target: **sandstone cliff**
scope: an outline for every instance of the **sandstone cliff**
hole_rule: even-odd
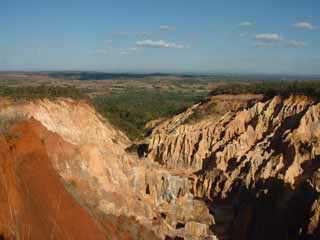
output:
[[[148,151],[149,156],[168,168],[177,168],[188,169],[192,171],[200,170],[202,167],[202,160],[206,157],[203,155],[211,151],[210,150],[208,145],[211,140],[212,134],[212,130],[216,124],[224,118],[226,122],[231,118],[233,114],[239,110],[252,105],[263,98],[261,95],[222,95],[220,96],[213,96],[203,103],[200,103],[193,106],[186,111],[174,117],[163,122],[154,128],[152,132]]]
[[[40,134],[41,141],[51,163],[57,172],[62,178],[66,188],[73,197],[92,213],[99,222],[105,223],[109,219],[128,219],[121,220],[121,224],[127,222],[128,234],[133,239],[139,239],[143,238],[151,239],[181,236],[187,239],[201,239],[205,237],[214,236],[208,227],[214,223],[214,219],[205,203],[195,198],[191,193],[192,187],[188,177],[178,172],[170,172],[159,164],[139,159],[136,154],[130,154],[125,150],[131,143],[122,133],[115,129],[107,122],[102,119],[88,104],[67,99],[61,99],[56,101],[42,100],[32,102],[3,104],[0,110],[0,119],[7,119],[17,118],[26,119],[34,119],[43,125],[49,132]],[[200,232],[196,226],[200,226]]]
[[[229,111],[217,121],[208,118],[202,121],[191,124],[179,124],[167,132],[170,122],[164,123],[152,134],[148,151],[150,159],[157,162],[170,169],[183,170],[193,173],[193,195],[208,201],[208,207],[212,210],[217,222],[224,222],[224,230],[233,233],[233,239],[296,239],[311,236],[319,220],[318,203],[317,196],[319,187],[314,179],[319,167],[320,105],[308,97],[298,96],[293,96],[287,98],[275,97],[267,101],[261,101],[252,106],[239,111]],[[272,218],[272,210],[277,217],[277,221]],[[223,233],[220,238],[231,238]],[[219,226],[216,226],[216,232],[219,236]],[[237,226],[244,222],[244,227]],[[308,224],[314,225],[308,228]]]
[[[49,134],[40,124],[34,120],[29,120],[15,124],[13,128],[8,132],[1,134],[0,139],[1,148],[0,151],[0,174],[1,178],[0,185],[0,202],[1,206],[0,219],[0,238],[5,240],[24,239],[40,240],[47,239],[134,239],[124,233],[113,228],[114,224],[108,220],[104,224],[110,228],[102,228],[100,224],[67,192],[59,176],[53,168],[48,156],[42,140],[43,135]]]

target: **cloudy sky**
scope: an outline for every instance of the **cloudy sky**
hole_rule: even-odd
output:
[[[303,74],[320,74],[320,0],[226,0],[222,1],[208,0],[125,0],[54,0],[1,0],[0,15],[0,70],[85,70],[139,72],[170,72],[215,73],[225,72],[236,73],[280,73]]]

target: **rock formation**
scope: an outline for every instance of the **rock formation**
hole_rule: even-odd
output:
[[[133,239],[124,232],[117,231],[113,223],[106,219],[104,226],[93,218],[66,190],[59,176],[53,168],[48,156],[43,140],[43,136],[50,134],[40,124],[34,120],[28,120],[16,124],[10,131],[0,136],[0,142],[1,146],[0,153],[1,158],[0,171],[1,180],[0,183],[0,201],[1,205],[0,220],[0,239],[32,239],[37,240],[50,239]]]
[[[207,100],[206,102],[194,105],[186,111],[160,124],[153,129],[149,146],[149,156],[168,168],[178,168],[187,169],[191,171],[196,171],[202,169],[202,160],[206,157],[203,155],[210,153],[211,151],[209,144],[213,137],[218,138],[218,136],[213,136],[213,127],[224,119],[227,121],[232,118],[233,114],[239,110],[251,105],[262,99],[262,95],[222,95],[220,96],[214,96]],[[202,118],[193,120],[195,122],[190,124],[190,118],[198,112],[202,113]]]
[[[1,188],[0,199],[7,210],[0,214],[1,225],[8,224],[24,232],[23,223],[36,228],[31,239],[50,239],[51,233],[55,239],[237,239],[318,239],[320,235],[319,229],[320,205],[319,197],[320,185],[320,141],[320,104],[305,96],[277,97],[266,100],[260,95],[224,95],[211,97],[206,101],[195,105],[173,118],[154,122],[148,126],[153,128],[150,135],[137,147],[139,154],[132,152],[132,142],[122,133],[114,128],[86,103],[67,99],[60,99],[55,101],[41,100],[30,102],[14,102],[2,99],[0,106],[0,117],[2,125],[1,174],[10,184],[10,188]],[[17,237],[13,231],[2,227],[0,233],[6,239]],[[61,201],[67,217],[62,218],[60,208],[54,207]],[[13,222],[17,219],[10,209],[19,209],[19,223]],[[13,122],[17,122],[12,131],[5,130]],[[74,221],[69,221],[68,214],[77,217]],[[83,234],[78,238],[78,234],[86,231],[90,236]],[[15,167],[19,160],[23,167]],[[41,208],[35,208],[33,204],[40,204]],[[59,232],[55,226],[63,226]],[[44,216],[52,216],[52,221]]]
[[[123,219],[131,226],[129,234],[133,239],[152,239],[181,236],[191,239],[200,239],[204,237],[214,236],[208,227],[214,223],[214,219],[203,201],[195,199],[191,193],[192,187],[188,177],[178,172],[171,172],[154,162],[139,159],[136,154],[130,154],[126,150],[131,143],[122,133],[112,127],[109,123],[105,121],[87,103],[64,99],[53,101],[45,100],[23,103],[13,103],[3,104],[0,110],[0,118],[12,121],[27,121],[24,119],[33,119],[46,131],[39,133],[39,137],[52,166],[61,177],[66,188],[72,196],[94,215],[98,222],[109,224],[108,219]],[[204,229],[200,231],[193,226],[199,226]]]
[[[213,228],[217,234],[222,239],[230,238],[235,239],[294,239],[309,238],[317,231],[319,218],[318,197],[318,186],[315,180],[319,169],[320,105],[308,97],[298,96],[292,96],[287,98],[275,97],[267,101],[261,101],[252,106],[239,111],[229,111],[216,122],[209,118],[192,124],[179,124],[174,128],[167,131],[170,122],[160,124],[152,134],[148,151],[150,158],[168,168],[181,171],[185,170],[194,174],[193,183],[193,194],[202,199],[206,199],[208,206],[212,211],[217,223]]]

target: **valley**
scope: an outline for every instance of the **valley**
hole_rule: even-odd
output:
[[[319,239],[319,171],[320,104],[310,91],[319,91],[314,82],[289,82],[285,87],[271,88],[264,86],[265,92],[256,89],[257,82],[213,81],[192,85],[191,90],[181,89],[185,94],[172,96],[167,90],[160,90],[159,100],[152,99],[154,89],[145,93],[156,110],[146,105],[145,111],[153,113],[148,118],[138,114],[133,118],[139,118],[141,127],[138,137],[128,137],[127,131],[113,122],[109,108],[99,109],[88,93],[80,92],[78,97],[68,96],[70,90],[61,92],[62,83],[54,88],[37,86],[11,86],[11,96],[3,95],[0,102],[0,120],[1,162],[0,166],[1,180],[0,203],[7,210],[0,213],[0,236],[4,239],[181,239],[190,240],[221,239]],[[111,93],[100,95],[105,99],[102,106],[122,104],[122,108],[114,109],[116,115],[125,110],[131,113],[144,106],[145,99],[137,92],[122,98]],[[164,113],[158,104],[177,105]],[[129,109],[130,104],[139,103],[136,107]],[[296,92],[289,92],[293,83]],[[189,98],[191,91],[198,93]]]

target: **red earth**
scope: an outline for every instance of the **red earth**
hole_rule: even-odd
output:
[[[58,136],[47,131],[40,123],[32,119],[15,124],[11,129],[11,131],[0,134],[0,204],[1,208],[0,215],[0,239],[10,240],[13,239],[40,240],[49,239],[84,240],[93,239],[97,240],[108,239],[133,239],[127,231],[121,232],[117,222],[108,220],[108,218],[104,218],[99,220],[90,214],[88,210],[80,205],[66,190],[64,186],[63,181],[54,169],[48,156],[44,142],[44,138],[50,134],[51,141],[55,136],[58,142],[60,141]]]

